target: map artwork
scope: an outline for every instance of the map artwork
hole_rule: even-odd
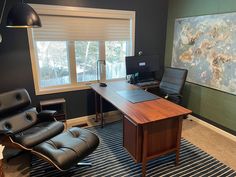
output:
[[[173,44],[172,62],[172,66],[175,67],[188,69],[188,76],[187,81],[208,87],[216,89],[236,95],[236,13],[225,13],[227,14],[210,15],[194,17],[182,18],[176,19],[175,24],[175,28]]]

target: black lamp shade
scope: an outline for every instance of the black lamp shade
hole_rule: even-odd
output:
[[[31,28],[40,27],[42,26],[41,23],[40,19],[38,15],[34,10],[32,7],[25,3],[18,3],[14,5],[13,6],[9,12],[8,14],[6,26],[12,28]]]

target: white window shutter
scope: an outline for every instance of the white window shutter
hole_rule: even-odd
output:
[[[130,40],[130,19],[123,19],[101,18],[81,17],[59,16],[53,16],[41,15],[40,18],[42,22],[43,26],[42,28],[33,28],[34,38],[37,41],[62,41],[93,40],[102,40],[106,41],[117,40]]]

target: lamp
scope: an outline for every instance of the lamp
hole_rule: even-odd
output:
[[[105,82],[104,77],[105,71],[105,67],[106,63],[105,60],[97,60],[97,81],[100,83],[100,87],[101,85],[105,86],[106,85]]]
[[[21,3],[16,3],[10,10],[7,17],[6,27],[13,28],[34,28],[43,26],[41,24],[41,23],[40,19],[38,15],[31,6],[30,6],[22,1],[24,0],[22,0]],[[0,24],[1,24],[6,4],[6,0],[5,0],[3,6],[0,19]],[[2,38],[1,33],[0,35],[0,42],[1,44]]]
[[[41,23],[40,19],[38,15],[31,6],[30,6],[22,1],[24,0],[22,0],[21,3],[18,3],[14,5],[13,6],[9,12],[8,14],[6,27],[15,28],[31,28],[40,27],[42,26]]]

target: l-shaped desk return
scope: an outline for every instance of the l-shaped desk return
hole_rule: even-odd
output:
[[[103,98],[115,106],[118,110],[122,112],[124,116],[123,123],[123,145],[125,148],[131,155],[134,159],[136,163],[142,163],[142,176],[146,176],[146,167],[147,161],[154,158],[168,153],[175,152],[176,154],[176,166],[179,162],[179,156],[180,146],[182,127],[182,119],[186,116],[192,112],[192,111],[168,101],[162,98],[149,101],[141,102],[135,104],[130,102],[118,94],[117,91],[135,89],[137,89],[137,86],[131,85],[124,81],[119,81],[117,82],[113,82],[107,83],[107,87],[100,87],[99,84],[92,84],[91,87],[95,92],[96,112],[96,118],[99,116],[98,107],[100,108],[100,113],[102,128],[104,123],[103,117],[103,113],[102,98]],[[99,107],[97,98],[98,94],[100,97],[100,107]]]

